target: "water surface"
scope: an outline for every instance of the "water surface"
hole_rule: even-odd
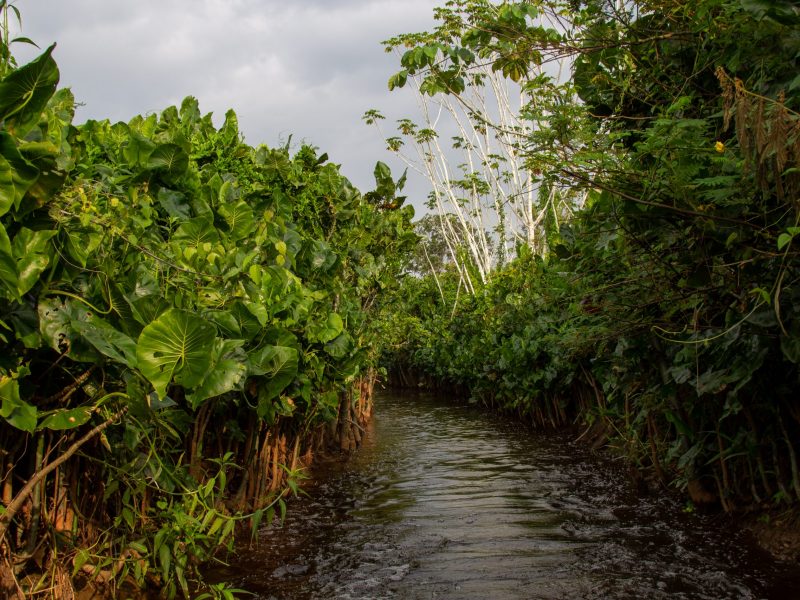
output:
[[[800,598],[800,568],[777,563],[755,547],[747,535],[728,526],[724,518],[685,513],[678,501],[660,494],[641,496],[634,493],[623,465],[572,441],[574,435],[537,432],[471,407],[428,396],[384,394],[377,398],[375,416],[362,447],[349,461],[327,463],[315,473],[316,484],[309,490],[310,497],[291,502],[285,525],[263,528],[258,547],[243,554],[233,566],[217,574],[262,599],[578,599],[718,599]]]

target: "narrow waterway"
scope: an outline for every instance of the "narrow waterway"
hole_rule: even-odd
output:
[[[292,502],[284,527],[267,527],[261,532],[259,547],[237,559],[236,564],[215,574],[263,599],[537,599],[616,598],[647,599],[696,599],[800,598],[800,570],[773,562],[742,534],[725,525],[723,519],[684,513],[680,504],[661,495],[638,496],[631,487],[623,465],[597,455],[564,434],[540,433],[469,407],[428,396],[383,394],[377,400],[376,413],[363,446],[348,462],[329,463],[315,473],[317,483],[309,489],[309,496]]]

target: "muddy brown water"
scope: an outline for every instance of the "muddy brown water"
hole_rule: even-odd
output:
[[[800,567],[776,562],[756,547],[748,535],[729,526],[723,518],[685,513],[680,502],[661,494],[642,496],[633,491],[623,465],[572,441],[573,435],[537,432],[471,407],[431,396],[384,393],[377,398],[375,415],[362,448],[347,461],[330,462],[316,470],[309,496],[291,502],[285,524],[262,528],[258,547],[241,553],[228,568],[216,569],[211,576],[249,591],[258,599],[604,599],[800,599]]]

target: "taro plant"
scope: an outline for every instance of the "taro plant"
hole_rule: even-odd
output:
[[[410,208],[382,206],[401,188],[381,166],[377,192],[362,196],[324,156],[305,146],[292,156],[289,150],[244,145],[232,110],[219,129],[191,97],[161,113],[118,123],[95,121],[72,125],[74,101],[68,90],[57,90],[58,72],[51,47],[30,63],[19,68],[7,54],[0,92],[0,340],[4,348],[0,362],[0,447],[2,451],[2,513],[0,517],[0,578],[8,594],[51,587],[157,585],[169,596],[193,594],[202,562],[230,549],[237,524],[256,526],[286,508],[284,498],[297,484],[303,457],[317,445],[354,435],[341,425],[331,439],[329,421],[351,422],[351,412],[368,401],[358,396],[376,355],[367,314],[381,290],[393,283],[403,253],[414,243]]]

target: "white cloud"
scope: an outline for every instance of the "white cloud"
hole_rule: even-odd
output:
[[[57,41],[55,56],[62,73],[62,85],[70,86],[82,106],[76,119],[103,118],[126,120],[137,114],[159,111],[189,95],[198,97],[203,112],[214,112],[218,123],[228,108],[235,110],[248,143],[277,145],[294,133],[294,141],[305,140],[325,151],[362,190],[372,184],[372,170],[377,159],[399,167],[375,132],[363,124],[360,117],[370,107],[401,116],[414,111],[410,94],[387,92],[386,79],[399,68],[395,57],[384,53],[379,42],[395,34],[431,28],[433,8],[444,0],[136,0],[52,0],[19,3],[23,18],[23,32],[43,47]],[[419,180],[410,187],[420,207],[427,189]],[[20,58],[30,59],[36,53],[26,49]]]

